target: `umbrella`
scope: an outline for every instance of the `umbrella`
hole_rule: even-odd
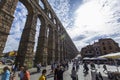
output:
[[[101,56],[98,58],[105,58],[116,59],[120,58],[120,52],[116,53],[113,53]]]
[[[83,60],[90,60],[92,58],[86,57],[84,57]]]
[[[107,58],[101,57],[98,57],[94,58],[90,58],[93,60],[107,60]]]
[[[117,68],[118,73],[119,71],[116,60],[114,59],[119,59],[120,57],[120,52],[117,53],[113,53],[101,56],[99,57],[102,58],[106,58],[113,59],[115,64]]]

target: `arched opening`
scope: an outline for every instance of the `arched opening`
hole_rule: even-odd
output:
[[[38,15],[38,17],[41,23],[40,26],[39,34],[37,44],[36,50],[35,59],[34,63],[37,64],[41,62],[42,65],[46,65],[46,59],[47,61],[46,56],[45,54],[47,53],[44,53],[44,50],[46,46],[45,47],[46,41],[45,43],[46,38],[46,34],[47,32],[46,31],[45,20],[43,16],[42,15]]]
[[[48,13],[48,16],[51,20],[52,18],[52,14],[50,10]]]
[[[55,62],[55,33],[51,25],[48,25],[47,27],[49,31],[48,34],[48,43],[47,41],[48,45],[48,64],[51,64]]]
[[[35,35],[35,39],[34,52],[34,57],[35,55],[36,57],[36,52],[38,45],[39,40],[38,42],[39,39],[40,31],[41,22],[39,18],[37,18],[36,33]],[[33,58],[34,64],[34,66],[36,66],[35,59],[35,57]]]
[[[48,27],[47,29],[47,39],[49,36],[49,31],[50,31]]]
[[[60,32],[60,27],[59,23],[57,28],[58,32]]]
[[[44,2],[41,0],[39,0],[39,4],[42,9],[44,10],[45,8]]]
[[[53,63],[52,60],[52,54],[51,49],[52,51],[51,47],[52,49],[52,43],[51,45],[52,41],[51,40],[52,36],[52,32],[51,34],[52,30],[52,29],[50,25],[48,25],[47,28],[47,41],[48,45],[47,43],[48,47],[48,64],[52,64]]]
[[[14,23],[12,24],[13,26],[11,27],[10,34],[8,38],[9,38],[8,41],[11,40],[9,41],[13,43],[13,45],[12,43],[9,49],[9,47],[5,50],[10,50],[10,48],[14,49],[17,50],[17,55],[15,59],[15,65],[18,66],[18,64],[22,66],[25,64],[27,65],[25,66],[29,66],[29,69],[31,67],[33,62],[31,61],[33,61],[32,57],[33,59],[32,53],[33,55],[33,45],[34,47],[33,43],[34,44],[33,40],[34,42],[34,37],[32,36],[36,35],[34,33],[35,31],[33,30],[36,30],[30,27],[34,27],[32,25],[36,26],[35,24],[37,20],[37,17],[36,19],[34,15],[33,17],[33,9],[32,7],[27,0],[23,1],[24,0],[18,0],[21,1],[17,3],[19,4],[14,4],[14,6],[17,5],[17,7],[15,11],[16,15],[15,14],[16,18],[14,19]],[[10,43],[8,44],[9,43],[5,43],[7,44],[9,45]],[[27,11],[26,9],[27,7]],[[18,20],[18,24],[17,22]],[[25,16],[22,16],[23,15]]]
[[[37,43],[38,45],[38,38],[40,34],[39,35],[40,30],[41,22],[39,18],[38,17],[37,22],[36,29],[35,40],[34,53],[36,53]]]
[[[7,39],[5,47],[3,53],[9,52],[12,51],[17,51],[18,49],[18,48],[20,41],[22,32],[25,25],[26,20],[27,16],[25,16],[29,13],[28,12],[25,6],[20,2],[18,2],[14,15],[15,18],[14,18],[11,29],[10,28],[10,33]]]
[[[57,25],[56,19],[55,17],[53,21],[55,25],[56,23]]]

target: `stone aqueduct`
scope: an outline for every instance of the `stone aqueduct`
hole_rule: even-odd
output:
[[[40,62],[44,65],[50,64],[52,60],[52,62],[59,61],[59,62],[64,60],[67,59],[71,59],[75,57],[78,53],[78,52],[74,44],[63,26],[53,10],[47,0],[4,0],[0,0],[0,53],[2,53],[4,49],[7,38],[9,34],[14,17],[14,12],[19,1],[27,8],[28,12],[28,13],[25,26],[24,27],[21,38],[18,50],[18,54],[16,58],[16,64],[24,65],[25,64],[30,67],[31,66],[33,65],[34,49],[35,42],[35,38],[36,28],[37,18],[39,18],[41,22],[38,40],[37,48],[35,53],[35,58],[34,62],[36,63]],[[39,2],[40,1],[44,4],[44,9],[38,4]],[[61,38],[62,36],[62,40]],[[63,37],[64,36],[66,37]]]

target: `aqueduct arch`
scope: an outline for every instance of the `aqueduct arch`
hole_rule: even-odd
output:
[[[37,47],[35,59],[35,63],[39,63],[40,62],[44,65],[50,64],[50,62],[52,62],[59,61],[57,62],[63,61],[66,59],[71,59],[75,57],[78,53],[77,49],[76,48],[71,39],[64,28],[62,24],[51,7],[47,0],[41,0],[41,2],[43,2],[45,9],[42,9],[38,3],[39,3],[39,0],[1,0],[0,5],[0,53],[2,53],[5,46],[6,41],[10,31],[11,25],[13,21],[14,17],[13,15],[17,5],[18,1],[19,1],[24,4],[28,11],[28,14],[25,26],[23,30],[22,35],[20,42],[20,44],[18,50],[18,54],[16,58],[16,64],[24,65],[25,64],[30,67],[32,67],[33,63],[33,55],[34,51],[35,39],[36,28],[37,18],[39,18],[41,22],[41,24],[39,34]]]

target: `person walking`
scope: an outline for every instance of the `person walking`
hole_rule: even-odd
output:
[[[71,76],[72,80],[78,80],[77,77],[77,70],[76,72],[75,67],[73,67],[71,72]]]
[[[85,69],[82,71],[86,74],[88,74],[89,69],[87,63],[84,63],[83,68]]]
[[[90,64],[92,70],[93,70],[97,69],[95,67],[95,65],[92,61]]]
[[[20,80],[23,80],[24,74],[24,67],[20,67],[20,73],[18,73],[18,75],[20,78]]]
[[[30,80],[30,73],[25,65],[23,72],[24,75],[22,80]]]
[[[99,73],[99,78],[102,80],[103,80],[103,78],[100,72]]]
[[[57,76],[57,80],[63,80],[63,76],[64,70],[65,70],[63,66],[60,65],[59,69],[58,70]]]
[[[45,68],[42,72],[42,74],[39,79],[40,80],[47,80],[46,77],[47,70]]]
[[[63,66],[59,65],[57,65],[57,69],[56,67],[54,75],[54,80],[63,80],[63,74],[65,70]]]
[[[103,80],[103,78],[100,72],[97,74],[96,72],[96,77],[95,75],[96,80]]]
[[[38,63],[37,66],[37,72],[40,72],[41,70],[41,63]]]
[[[59,66],[58,64],[56,69],[55,67],[54,76],[54,80],[57,80],[57,74],[59,70]]]
[[[4,71],[2,75],[2,79],[0,80],[10,80],[10,70],[8,66],[7,66],[3,68],[3,72]]]
[[[103,69],[103,72],[108,70],[107,69],[107,68],[105,64],[103,66],[104,71]]]

